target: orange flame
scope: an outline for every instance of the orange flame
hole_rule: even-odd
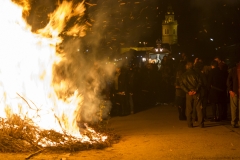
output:
[[[76,122],[82,101],[82,97],[76,88],[72,95],[61,100],[54,90],[64,90],[69,86],[63,79],[60,84],[54,85],[53,82],[53,66],[59,63],[64,59],[56,50],[57,46],[62,43],[63,38],[59,36],[63,31],[66,35],[77,36],[84,36],[85,34],[86,27],[76,23],[66,31],[64,30],[68,21],[73,17],[76,16],[81,18],[85,12],[84,2],[75,5],[71,2],[63,1],[53,13],[49,15],[49,23],[43,28],[34,33],[31,30],[31,26],[27,24],[25,19],[30,7],[26,0],[18,1],[18,4],[14,3],[10,0],[1,0],[0,5],[0,19],[1,23],[0,28],[0,110],[0,117],[7,118],[14,114],[18,114],[22,118],[27,117],[33,120],[36,125],[43,129],[52,129],[59,132],[65,132],[77,137],[82,138],[82,137],[79,133],[79,129]],[[53,87],[60,87],[57,89]]]

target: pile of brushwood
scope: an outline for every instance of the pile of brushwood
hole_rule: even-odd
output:
[[[86,133],[90,140],[91,141],[83,142],[70,135],[57,132],[53,130],[42,130],[38,127],[34,126],[30,119],[22,119],[17,115],[15,115],[10,118],[6,119],[0,118],[0,152],[16,153],[21,152],[21,153],[26,152],[36,152],[40,150],[59,151],[67,151],[71,152],[84,150],[95,149],[100,149],[108,147],[113,144],[118,142],[120,137],[118,135],[114,134],[113,130],[107,127],[108,120],[105,120],[91,126],[96,132],[108,137],[105,141],[96,141],[91,133]]]

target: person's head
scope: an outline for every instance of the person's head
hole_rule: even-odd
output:
[[[181,53],[181,57],[185,57],[187,55],[184,53],[185,52]]]
[[[194,68],[200,71],[202,71],[204,66],[203,61],[202,63],[201,59],[197,59],[199,60],[195,63],[194,64]]]
[[[221,62],[221,58],[218,56],[217,56],[213,59],[219,63]]]
[[[194,60],[194,64],[197,64],[195,63],[199,62],[199,58],[195,58]]]
[[[121,67],[119,66],[116,67],[116,72],[119,73],[121,72]]]
[[[150,63],[149,62],[146,66],[147,69],[152,69],[152,64]]]
[[[166,61],[167,60],[167,56],[163,56],[163,60]]]
[[[187,57],[185,53],[181,53],[180,61],[187,61]]]
[[[211,63],[211,68],[215,68],[218,67],[218,62],[215,60],[214,59]]]
[[[188,69],[192,69],[193,67],[193,62],[188,62],[187,61],[186,66],[187,71]]]

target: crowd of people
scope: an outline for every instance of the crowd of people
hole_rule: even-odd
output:
[[[171,56],[164,56],[161,62],[160,68],[158,68],[158,64],[149,63],[140,68],[136,66],[121,66],[116,67],[116,71],[110,86],[110,98],[112,105],[111,115],[116,115],[123,116],[135,113],[152,106],[159,105],[174,105],[178,108],[179,120],[187,120],[188,127],[192,127],[196,124],[197,126],[204,127],[204,122],[209,120],[217,122],[228,119],[228,107],[230,106],[231,123],[233,127],[238,127],[240,124],[239,117],[240,111],[239,112],[240,77],[240,63],[239,59],[236,59],[236,65],[232,67],[227,65],[225,62],[218,57],[215,57],[210,64],[204,63],[202,59],[196,58],[192,61],[182,52],[181,57],[178,61],[174,61]],[[207,113],[207,106],[211,107],[212,113]],[[207,115],[212,115],[211,117],[207,117]]]

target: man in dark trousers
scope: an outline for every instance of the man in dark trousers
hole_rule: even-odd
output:
[[[224,73],[225,72],[222,72],[218,66],[218,62],[214,60],[211,64],[211,68],[212,68],[209,73],[208,80],[209,96],[208,95],[209,101],[210,105],[211,103],[213,115],[212,121],[221,121],[223,117],[223,105],[226,101],[226,86],[227,78]]]
[[[116,70],[113,81],[113,100],[113,111],[117,112],[116,114],[120,116],[124,116],[129,114],[130,110],[127,105],[127,80],[126,71],[122,68],[124,67],[116,67]]]
[[[228,72],[229,66],[219,57],[217,56],[213,59],[218,62],[218,67],[221,71],[223,75],[223,77],[226,83],[228,75]],[[228,116],[228,100],[227,100],[229,96],[228,97],[227,91],[227,87],[228,86],[224,85],[225,86],[224,91],[225,95],[224,93],[225,98],[224,96],[225,102],[224,100],[221,104],[222,110],[222,114],[221,116],[222,120],[227,120]]]
[[[178,109],[179,115],[179,120],[186,120],[186,94],[182,89],[180,86],[180,84],[182,74],[186,71],[181,69],[177,71],[175,83],[175,104]]]
[[[202,84],[203,83],[201,78],[199,74],[193,68],[193,63],[191,62],[187,62],[186,67],[186,72],[182,75],[180,83],[180,87],[185,91],[186,95],[186,112],[188,127],[193,128],[193,108],[194,106],[197,112],[198,122],[198,126],[202,127],[203,129],[204,125],[202,109],[202,104],[200,96],[200,92]]]
[[[230,99],[231,117],[231,124],[233,128],[238,128],[240,124],[240,119],[238,118],[240,115],[240,101],[239,97],[240,93],[240,62],[238,62],[237,66],[231,69],[231,70],[228,76],[227,83],[227,87],[230,95]]]

